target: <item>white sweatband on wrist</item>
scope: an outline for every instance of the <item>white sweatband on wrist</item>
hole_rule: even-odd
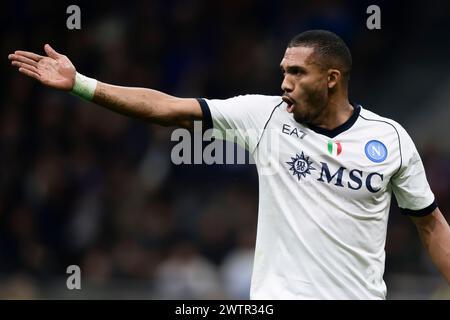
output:
[[[71,93],[84,99],[90,101],[93,99],[95,91],[97,84],[97,80],[92,78],[87,77],[77,72],[76,72],[74,85],[71,91]]]

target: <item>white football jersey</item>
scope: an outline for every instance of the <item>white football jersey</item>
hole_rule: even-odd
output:
[[[259,207],[256,244],[250,295],[252,299],[386,299],[386,287],[383,277],[385,262],[385,243],[392,190],[396,197],[403,214],[420,216],[428,214],[436,208],[434,196],[428,184],[421,159],[412,140],[402,126],[392,120],[381,117],[355,104],[354,113],[344,124],[332,130],[303,125],[295,121],[280,96],[246,95],[223,100],[198,99],[203,111],[205,125],[217,129],[213,136],[224,139],[226,130],[234,130],[237,136],[237,142],[246,147],[253,156],[257,165],[259,180]]]

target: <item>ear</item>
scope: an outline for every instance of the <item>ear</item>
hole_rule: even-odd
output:
[[[332,89],[336,87],[338,82],[340,81],[341,77],[342,76],[340,71],[336,69],[329,69],[327,73],[328,73],[328,80],[327,78],[328,88],[331,89]]]

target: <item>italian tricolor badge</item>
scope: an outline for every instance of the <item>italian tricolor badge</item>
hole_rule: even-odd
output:
[[[333,156],[337,156],[341,154],[342,150],[342,146],[340,142],[336,142],[329,140],[327,145],[328,153]]]

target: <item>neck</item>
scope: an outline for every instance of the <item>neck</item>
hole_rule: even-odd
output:
[[[328,103],[321,115],[313,123],[315,126],[331,130],[338,127],[344,123],[350,118],[353,113],[354,109],[352,105],[348,102],[348,98],[346,95],[341,97],[331,98]]]

